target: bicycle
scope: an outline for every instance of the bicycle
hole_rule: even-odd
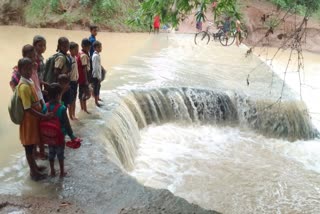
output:
[[[218,26],[218,31],[215,33],[211,33],[209,30],[213,24],[212,22],[209,22],[209,26],[207,27],[206,31],[202,31],[195,34],[195,36],[194,41],[196,45],[198,45],[202,43],[207,44],[210,42],[210,37],[212,36],[214,41],[215,41],[219,38],[221,45],[225,46],[229,46],[233,44],[235,40],[235,33],[234,31],[230,31],[225,33],[222,26]],[[209,35],[212,34],[211,36]]]

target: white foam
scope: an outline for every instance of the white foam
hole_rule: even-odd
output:
[[[157,188],[165,188],[177,195],[185,198],[191,202],[197,203],[206,208],[215,209],[227,213],[241,213],[242,208],[248,212],[265,211],[270,210],[275,212],[279,209],[289,211],[317,210],[313,207],[320,207],[320,189],[314,190],[313,186],[320,186],[318,177],[320,173],[320,140],[308,141],[300,141],[295,143],[279,140],[269,139],[246,130],[242,131],[236,128],[226,127],[221,128],[210,126],[183,126],[176,124],[169,124],[161,126],[151,126],[141,131],[141,143],[135,163],[135,169],[129,173],[145,185]],[[315,201],[305,196],[311,196],[317,193],[319,201]],[[302,202],[293,208],[288,205],[295,203],[295,199]]]

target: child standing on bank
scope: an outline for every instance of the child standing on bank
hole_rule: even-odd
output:
[[[35,89],[34,84],[31,78],[33,71],[33,61],[29,58],[21,58],[18,63],[18,67],[21,77],[18,87],[18,94],[21,99],[24,110],[24,114],[22,122],[20,125],[20,138],[21,142],[25,149],[26,157],[30,170],[30,175],[33,180],[40,180],[45,178],[45,176],[39,172],[40,169],[37,165],[34,156],[34,150],[36,145],[40,144],[39,123],[40,120],[47,120],[52,118],[53,114],[45,114],[47,115],[41,113],[42,109]]]
[[[38,70],[38,76],[40,80],[40,82],[43,86],[43,76],[45,68],[44,59],[44,58],[42,54],[46,51],[46,41],[44,37],[39,35],[38,35],[33,38],[33,45],[35,49],[36,54],[35,59],[38,67],[37,72]]]
[[[94,51],[93,45],[96,40],[96,37],[98,33],[98,26],[94,25],[92,25],[90,26],[90,30],[91,36],[90,34],[89,40],[91,43],[90,54],[90,58],[92,58]]]
[[[70,47],[69,40],[65,37],[60,37],[58,40],[57,52],[61,53],[61,55],[57,56],[56,60],[55,58],[54,71],[56,81],[54,82],[57,82],[58,76],[61,74],[69,74],[71,71],[71,63],[69,58],[68,57],[67,52],[68,52]]]
[[[70,42],[70,51],[69,49],[71,61],[72,65],[70,75],[70,80],[71,98],[71,103],[69,109],[69,118],[72,120],[77,120],[76,116],[75,115],[76,104],[76,100],[78,88],[78,80],[79,78],[77,61],[76,60],[76,56],[78,55],[79,51],[79,46],[78,44],[74,42]]]
[[[89,83],[88,79],[88,75],[90,71],[90,61],[89,52],[91,47],[91,43],[87,38],[83,39],[81,44],[82,48],[82,49],[78,55],[77,58],[78,69],[79,77],[78,81],[79,85],[79,97],[81,108],[84,111],[89,114],[91,113],[87,110],[87,106],[86,102],[90,97]]]
[[[48,86],[48,96],[50,100],[47,104],[47,107],[49,112],[53,112],[54,116],[58,117],[63,135],[68,135],[71,139],[73,141],[79,141],[80,143],[80,139],[76,138],[73,133],[67,114],[67,110],[65,106],[60,104],[60,100],[62,95],[63,88],[57,83],[53,83]],[[51,176],[55,176],[56,174],[55,170],[54,165],[55,156],[57,156],[58,162],[59,160],[60,172],[60,178],[64,177],[67,174],[64,169],[64,154],[65,144],[64,139],[61,144],[57,145],[49,145],[49,159],[51,172]]]
[[[102,71],[101,62],[100,53],[102,50],[102,44],[98,41],[96,41],[93,43],[94,53],[92,57],[92,70],[93,82],[92,80],[94,99],[95,97],[95,103],[97,107],[101,107],[101,104],[99,104],[99,101],[101,101],[100,96],[100,92],[102,77]]]
[[[22,50],[23,57],[26,57],[30,59],[33,63],[31,79],[33,81],[35,89],[38,99],[40,102],[42,108],[44,108],[45,104],[41,88],[41,85],[40,80],[38,74],[38,66],[36,62],[36,52],[34,46],[27,44],[29,45],[25,45]],[[46,160],[47,159],[47,155],[46,155],[43,143],[40,140],[40,143],[38,144],[39,150],[39,154],[35,146],[34,152],[37,158],[39,158],[43,160]]]

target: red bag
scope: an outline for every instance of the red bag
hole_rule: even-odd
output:
[[[61,105],[60,104],[56,104],[52,112],[53,112],[55,116],[53,119],[45,121],[41,121],[40,124],[40,134],[41,142],[44,144],[55,146],[63,145],[64,143],[64,135],[61,128],[61,124],[59,119],[56,115],[57,112]],[[46,105],[49,112],[50,112],[49,106],[48,102]]]

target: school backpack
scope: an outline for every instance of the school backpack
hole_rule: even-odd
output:
[[[64,134],[63,134],[60,121],[57,115],[57,112],[61,106],[61,104],[56,104],[53,109],[52,112],[54,113],[55,117],[49,120],[44,121],[40,121],[40,138],[42,143],[47,145],[56,146],[63,145],[64,143]],[[50,112],[50,106],[47,102],[46,106],[49,112]]]
[[[52,83],[57,82],[58,75],[56,75],[54,69],[55,71],[55,61],[57,57],[62,56],[65,58],[65,62],[67,67],[68,74],[71,70],[72,64],[68,58],[67,56],[66,56],[62,53],[59,52],[53,55],[54,56],[49,57],[45,64],[45,67],[43,75],[43,81],[48,83]]]
[[[101,67],[101,81],[104,81],[107,73],[107,69],[106,71],[105,69],[102,65]]]
[[[11,99],[11,101],[8,107],[9,114],[12,122],[15,124],[19,125],[22,123],[24,115],[24,109],[22,101],[20,97],[19,98],[18,90],[22,83],[15,88],[13,95]]]

